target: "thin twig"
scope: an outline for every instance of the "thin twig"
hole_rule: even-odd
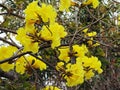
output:
[[[10,12],[11,13],[0,13],[0,15],[11,15],[21,19],[25,19],[25,17],[23,17],[14,13]]]
[[[104,18],[104,16],[98,19],[94,22],[78,30],[76,30],[73,36],[69,45],[71,45],[74,39],[77,34],[78,33],[83,30],[87,28],[92,25],[93,25],[98,22],[102,19]]]
[[[96,17],[95,16],[86,5],[86,9],[90,15],[90,16],[96,20],[99,18]],[[102,20],[100,20],[101,23],[106,24],[110,26],[113,26],[111,24],[107,23]]]
[[[15,16],[21,19],[25,19],[25,17],[23,17],[14,13],[9,13],[10,15]]]
[[[6,9],[7,13],[1,13],[0,15],[10,15],[15,16],[21,19],[25,19],[25,18],[12,12],[10,12],[12,11],[8,9],[5,5],[1,4],[0,3],[0,7],[4,7],[2,8]]]
[[[111,0],[115,3],[118,4],[120,4],[120,2],[115,0]]]
[[[0,4],[0,7],[2,7],[8,11],[10,10],[7,8],[7,7],[2,4]]]
[[[77,33],[78,33],[83,30],[87,28],[92,25],[93,25],[98,22],[102,19],[104,18],[104,14],[103,16],[90,24],[78,30]]]
[[[0,40],[4,42],[9,44],[10,45],[14,46],[18,48],[20,48],[20,47],[12,43],[1,37],[0,36]]]

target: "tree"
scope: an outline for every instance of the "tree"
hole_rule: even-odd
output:
[[[106,4],[104,0],[78,0],[74,1],[68,0],[24,0],[4,0],[1,5],[0,3],[1,11],[0,15],[2,15],[4,19],[0,26],[0,40],[2,41],[0,47],[0,69],[1,83],[0,88],[4,90],[8,89],[13,90],[74,90],[79,90],[83,89],[87,90],[96,89],[107,89],[111,90],[116,89],[120,89],[119,77],[119,62],[120,58],[119,47],[120,43],[119,22],[119,2],[113,0],[109,0]]]

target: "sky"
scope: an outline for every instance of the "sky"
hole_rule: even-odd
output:
[[[0,15],[0,23],[4,21],[3,18],[4,17]],[[1,2],[5,0],[0,0],[0,3],[3,3]],[[1,7],[0,9],[0,14],[1,12]]]

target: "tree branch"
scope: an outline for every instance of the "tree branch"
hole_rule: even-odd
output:
[[[17,32],[13,30],[8,29],[0,27],[0,31],[9,32],[15,34],[17,34]]]
[[[11,57],[0,61],[0,64],[2,64],[6,62],[13,62],[11,61],[22,56],[28,54],[33,53],[29,51],[28,52],[24,52],[22,53]]]
[[[10,15],[15,16],[21,19],[25,19],[25,17],[23,17],[14,13],[10,12],[12,13],[9,13]]]

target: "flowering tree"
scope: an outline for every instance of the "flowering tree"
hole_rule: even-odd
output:
[[[107,68],[111,68],[114,72],[115,65],[119,66],[118,62],[120,58],[119,58],[119,50],[118,52],[120,41],[119,34],[119,14],[118,16],[119,11],[118,4],[120,2],[114,1],[110,1],[106,3],[101,0],[78,0],[74,1],[70,0],[34,0],[36,1],[29,0],[23,1],[25,0],[6,0],[0,6],[2,9],[1,15],[4,15],[4,20],[1,24],[0,28],[1,32],[0,40],[2,41],[0,47],[0,66],[1,86],[0,88],[14,90],[18,89],[19,90],[73,90],[73,89],[77,90],[84,89],[96,88],[98,87],[92,87],[91,83],[95,81],[99,84],[101,83],[97,82],[101,80],[106,74]],[[91,86],[88,87],[87,84],[90,84]],[[99,80],[93,80],[97,78]],[[115,78],[118,79],[117,75]],[[114,11],[114,6],[116,8]],[[104,72],[102,77],[102,76],[102,72]]]

